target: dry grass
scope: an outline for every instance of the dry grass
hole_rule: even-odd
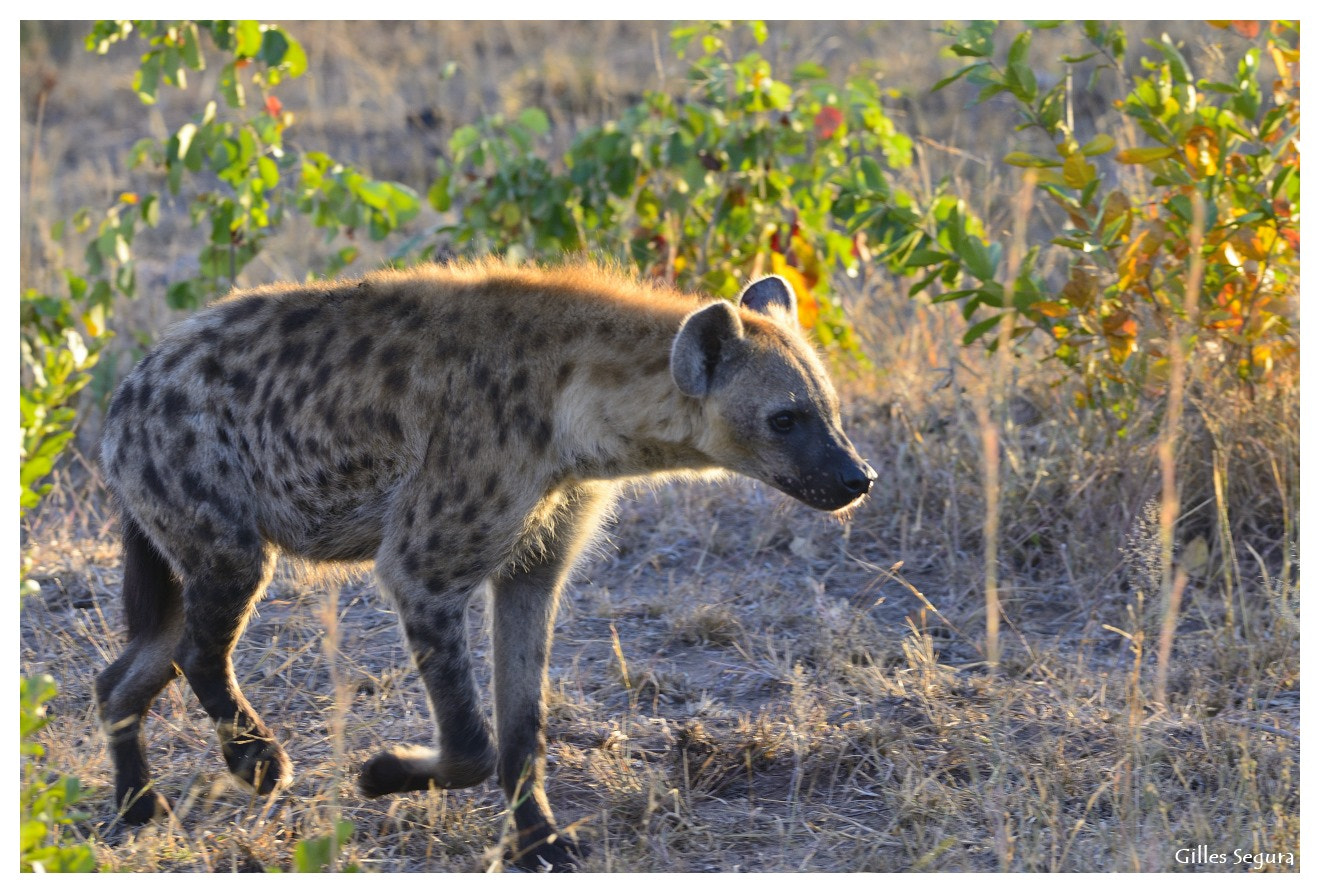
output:
[[[1004,623],[997,670],[985,655],[983,435],[976,395],[990,365],[956,346],[963,324],[953,309],[914,304],[880,276],[848,285],[873,369],[839,371],[858,446],[882,475],[873,497],[845,523],[826,519],[747,481],[666,488],[623,503],[609,543],[583,571],[561,613],[552,668],[549,798],[591,850],[585,867],[603,871],[1181,870],[1174,852],[1199,845],[1244,853],[1299,852],[1298,394],[1259,395],[1254,403],[1191,387],[1178,459],[1183,496],[1176,555],[1190,573],[1171,643],[1164,703],[1155,702],[1157,640],[1162,625],[1157,413],[1117,442],[1101,418],[1077,411],[1030,356],[1010,359],[996,419],[999,454],[998,594]],[[356,829],[337,862],[373,871],[481,871],[498,868],[506,816],[497,786],[363,802],[352,786],[356,765],[386,743],[429,739],[429,719],[393,616],[367,577],[312,585],[281,575],[235,656],[246,691],[288,747],[299,773],[293,789],[267,802],[231,788],[205,715],[182,683],[166,689],[148,725],[157,782],[179,807],[175,820],[128,835],[110,826],[110,771],[96,723],[90,683],[121,643],[118,553],[93,468],[76,455],[24,535],[42,590],[22,611],[21,669],[52,672],[62,684],[43,735],[52,767],[92,785],[91,817],[78,825],[106,869],[144,871],[290,870],[295,844],[347,818]],[[659,76],[648,24],[568,27],[463,24],[430,27],[291,25],[307,46],[317,80],[305,85],[306,141],[424,187],[425,168],[448,128],[484,110],[553,102],[560,134],[609,112]],[[37,225],[121,188],[112,163],[96,160],[128,139],[102,120],[142,121],[141,111],[83,86],[105,63],[60,53],[60,28],[47,28],[24,43],[25,278],[50,275]],[[794,49],[840,65],[879,57],[911,87],[934,80],[929,38],[913,24],[847,30],[793,26]],[[939,142],[969,146],[970,113],[919,96],[906,122]],[[161,282],[192,251],[186,229],[162,234],[154,257]],[[124,310],[122,328],[154,331],[169,315],[154,296]],[[974,163],[931,150],[923,164],[995,191]],[[298,275],[299,252],[284,244],[248,276]],[[40,73],[57,71],[40,134],[32,126]],[[443,108],[439,132],[408,130],[408,113]],[[442,86],[434,72],[456,57],[466,80]],[[600,45],[616,47],[597,68],[580,63]],[[472,619],[476,651],[488,654],[476,605]],[[97,423],[90,412],[79,450],[88,455]]]

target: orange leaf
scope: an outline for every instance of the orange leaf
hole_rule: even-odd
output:
[[[1218,171],[1220,153],[1217,136],[1214,131],[1202,124],[1193,128],[1189,133],[1184,144],[1184,149],[1188,162],[1189,169],[1197,176],[1202,178],[1214,176]]]
[[[268,114],[273,118],[278,118],[282,111],[282,103],[275,95],[266,96],[265,103],[265,108]]]
[[[1253,20],[1236,20],[1231,22],[1231,27],[1240,35],[1249,39],[1255,39],[1259,34],[1261,29],[1259,21]]]
[[[1043,301],[1031,304],[1030,308],[1045,317],[1055,319],[1067,316],[1069,312],[1069,307],[1064,303],[1053,301]]]
[[[819,304],[802,274],[799,270],[789,265],[784,255],[778,252],[771,251],[771,272],[782,277],[788,281],[796,295],[799,321],[804,328],[810,329],[815,327],[819,314]]]

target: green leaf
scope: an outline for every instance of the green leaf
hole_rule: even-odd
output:
[[[982,320],[969,327],[962,337],[962,341],[963,345],[970,345],[980,339],[993,328],[997,326],[1004,314],[1000,313]]]
[[[254,57],[261,51],[264,35],[259,23],[254,20],[241,20],[234,23],[234,35],[236,40],[235,53],[238,57],[249,58]]]
[[[813,61],[807,61],[797,65],[792,71],[793,80],[800,81],[823,80],[829,77],[827,70],[821,65]]]
[[[550,123],[547,115],[542,109],[533,107],[522,110],[518,117],[518,122],[529,130],[538,135],[543,135],[549,131]]]
[[[1088,157],[1107,153],[1113,149],[1115,145],[1114,139],[1107,134],[1102,133],[1096,136],[1081,147],[1080,150],[1081,154]]]
[[[259,53],[259,59],[268,66],[275,67],[282,63],[289,48],[289,41],[281,29],[275,28],[269,28],[262,35]]]
[[[434,180],[428,192],[428,202],[436,211],[443,212],[448,211],[451,205],[451,199],[449,190],[450,176],[446,174]]]
[[[1045,168],[1060,167],[1062,162],[1024,152],[1017,151],[1006,154],[1002,160],[1007,164],[1018,167]]]

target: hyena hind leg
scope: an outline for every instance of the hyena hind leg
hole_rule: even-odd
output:
[[[141,824],[168,812],[168,801],[150,786],[150,774],[143,735],[143,723],[150,706],[162,689],[179,674],[172,659],[182,632],[181,586],[166,562],[132,518],[125,516],[121,522],[124,544],[123,597],[130,639],[120,657],[96,677],[95,690],[102,726],[107,738],[115,777],[116,807],[124,820],[131,824]]]
[[[260,547],[248,550],[230,548],[213,552],[205,573],[189,577],[183,587],[184,629],[174,658],[200,702],[215,723],[224,757],[232,775],[241,783],[260,794],[269,793],[292,782],[292,762],[240,690],[231,659],[232,650],[243,631],[256,601],[261,597],[274,569],[274,551]]]

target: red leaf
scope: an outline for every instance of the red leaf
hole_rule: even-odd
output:
[[[1260,25],[1259,21],[1253,20],[1235,20],[1231,22],[1231,26],[1237,33],[1246,38],[1253,39],[1259,35],[1260,31]]]
[[[266,96],[265,103],[265,108],[267,113],[273,118],[278,118],[282,111],[282,103],[275,95]]]
[[[826,106],[815,116],[814,123],[817,136],[821,139],[828,139],[832,137],[842,123],[843,119],[842,111],[832,106]]]

